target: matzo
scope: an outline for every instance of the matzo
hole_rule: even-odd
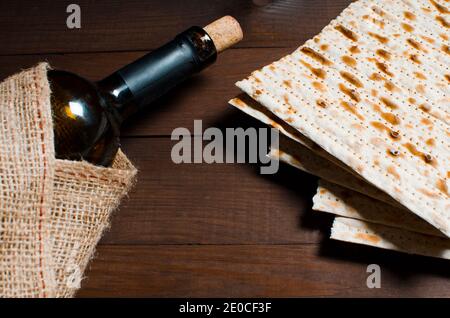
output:
[[[450,240],[443,238],[409,231],[373,223],[340,217],[336,217],[333,224],[330,238],[337,240],[355,243],[391,250],[407,253],[446,259],[450,259]]]
[[[400,210],[396,204],[386,194],[357,178],[328,161],[316,155],[297,139],[297,134],[271,114],[264,110],[262,106],[247,98],[242,97],[231,100],[230,104],[262,122],[278,129],[288,138],[281,136],[279,149],[271,149],[269,157],[282,161],[304,171],[328,180],[334,183],[321,181],[316,195],[313,199],[314,204],[313,208],[322,212],[332,213],[336,215],[359,220],[365,227],[371,223],[386,225],[403,230],[397,232],[405,239],[415,238],[414,232],[443,237],[443,234],[427,223],[404,209]],[[437,244],[443,244],[442,240],[431,237],[430,242],[421,242],[422,250],[433,250]],[[393,249],[397,251],[411,253],[411,251],[397,246],[393,248],[389,238],[382,238],[384,249]],[[377,246],[369,240],[355,242],[349,239],[351,237],[350,233],[344,234],[341,230],[340,237],[348,242],[361,243],[366,245]],[[376,229],[372,227],[371,231],[378,237],[386,231],[390,232],[389,227],[380,226]],[[388,204],[372,199],[373,198],[390,203]],[[415,254],[423,254],[418,250]],[[441,252],[435,257],[441,257]],[[382,229],[381,234],[376,231]],[[347,201],[351,197],[350,203]],[[361,226],[356,227],[361,230]],[[419,236],[422,240],[424,236]]]
[[[317,36],[291,54],[253,73],[246,79],[237,83],[238,87],[258,101],[277,116],[352,169],[370,183],[381,189],[410,210],[450,236],[450,204],[448,195],[449,139],[450,133],[448,124],[449,98],[449,81],[448,32],[448,9],[442,1],[422,1],[418,2],[395,0],[387,1],[361,0],[352,4]]]
[[[354,173],[353,171],[333,157],[316,144],[289,125],[284,122],[258,102],[244,94],[243,96],[237,97],[229,101],[230,104],[241,110],[251,116],[279,130],[282,134],[299,143],[305,147],[311,150],[316,154],[340,167],[342,169],[349,171],[350,173]],[[355,175],[359,177],[356,173]]]
[[[335,184],[321,180],[316,194],[313,199],[313,210],[330,213],[336,215],[389,226],[403,229],[415,232],[437,236],[445,236],[442,233],[429,224],[407,210],[392,206],[368,197],[351,190],[343,188]]]
[[[376,199],[390,204],[396,206],[401,206],[397,202],[380,190],[338,166],[334,163],[327,160],[321,156],[317,156],[313,149],[309,147],[303,141],[302,135],[285,123],[281,121],[272,114],[267,112],[262,106],[250,99],[241,97],[230,100],[229,103],[254,118],[279,130],[282,134],[280,137],[279,149],[271,149],[269,155],[271,159],[279,160],[299,169],[329,181],[359,192]]]
[[[316,194],[313,199],[313,210],[330,213],[341,216],[404,229],[436,236],[443,236],[443,234],[421,219],[400,206],[383,192],[357,178],[328,161],[316,155],[310,150],[300,144],[295,135],[290,134],[285,128],[284,124],[279,122],[271,115],[265,113],[261,106],[248,100],[244,101],[239,98],[235,98],[229,103],[260,121],[278,129],[289,138],[281,136],[279,149],[271,149],[268,157],[279,160],[299,169],[317,176],[327,181],[321,180]]]

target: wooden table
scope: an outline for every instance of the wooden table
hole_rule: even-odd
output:
[[[193,119],[203,119],[203,127],[261,127],[258,123],[227,105],[227,100],[240,92],[233,84],[255,69],[284,55],[318,32],[334,17],[349,4],[350,0],[282,0],[264,4],[269,1],[231,0],[171,0],[157,1],[77,0],[82,10],[82,29],[70,30],[66,28],[66,7],[71,1],[16,1],[0,2],[0,72],[1,78],[46,59],[54,67],[76,72],[93,80],[97,80],[156,47],[191,25],[203,25],[225,14],[231,14],[241,21],[246,39],[235,48],[223,54],[215,65],[160,101],[128,124],[123,131],[123,148],[140,170],[137,185],[113,216],[111,228],[101,241],[78,295],[82,297],[111,296],[177,297],[318,296],[450,296],[449,263],[441,260],[404,255],[372,248],[330,241],[328,237],[332,217],[311,211],[311,202],[317,183],[316,178],[283,165],[278,174],[270,176],[259,175],[257,165],[243,164],[173,164],[169,155],[174,142],[170,140],[171,131],[177,127],[193,128]],[[367,264],[378,263],[382,270],[382,289],[366,288]]]

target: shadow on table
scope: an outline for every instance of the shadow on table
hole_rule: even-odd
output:
[[[318,177],[312,175],[291,166],[280,161],[278,173],[272,174],[260,174],[261,163],[253,164],[246,164],[257,174],[263,179],[285,189],[287,191],[291,192],[300,197],[305,204],[302,208],[301,214],[299,218],[299,227],[305,230],[320,230],[324,236],[329,236],[329,230],[331,226],[333,218],[330,214],[320,213],[312,211],[312,199],[317,190],[318,182]],[[268,126],[232,107],[222,119],[213,125],[223,131],[227,128],[266,128]]]

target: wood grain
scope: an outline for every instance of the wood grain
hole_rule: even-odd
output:
[[[245,38],[239,47],[278,47],[295,46],[316,34],[333,18],[349,4],[352,0],[322,0],[318,1],[300,0],[253,1],[249,0],[192,0],[188,1],[170,0],[130,0],[126,1],[114,0],[79,0],[75,2],[81,6],[81,29],[69,30],[66,26],[66,7],[73,2],[65,0],[40,0],[0,1],[0,32],[1,54],[26,54],[49,53],[149,50],[158,47],[178,33],[193,25],[204,25],[226,14],[234,15],[242,24]],[[254,3],[269,3],[262,6]]]
[[[259,164],[174,164],[171,159],[171,149],[175,142],[165,138],[128,138],[123,141],[124,150],[139,169],[138,181],[137,185],[122,204],[120,210],[114,213],[111,229],[102,240],[102,244],[260,244],[315,243],[328,233],[332,218],[311,211],[312,197],[316,190],[317,182],[316,178],[284,165],[280,166],[280,172],[274,175],[259,175]]]
[[[78,296],[83,297],[226,297],[297,297],[306,296],[375,297],[422,296],[435,297],[450,296],[450,286],[445,283],[449,277],[447,262],[440,260],[431,262],[427,259],[398,254],[388,251],[337,242],[327,242],[321,245],[291,245],[259,246],[249,245],[169,246],[101,246],[98,250],[98,256],[87,272],[87,277]],[[366,268],[369,263],[380,264],[382,272],[381,289],[368,289],[366,283]]]

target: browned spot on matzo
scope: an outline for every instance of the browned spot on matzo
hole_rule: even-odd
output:
[[[377,6],[372,6],[371,8],[373,12],[374,12],[380,16],[383,17],[387,14],[382,10],[382,9]]]
[[[290,88],[292,88],[291,81],[289,80],[284,80],[283,83],[284,85]]]
[[[383,123],[375,121],[372,121],[370,124],[375,128],[378,130],[383,132],[383,131],[387,132],[389,136],[393,139],[399,139],[400,137],[399,133],[390,129],[390,128],[383,124]]]
[[[316,76],[322,79],[325,79],[326,77],[326,72],[322,69],[318,68],[314,68],[311,64],[308,63],[303,60],[300,60],[300,63],[306,67]]]
[[[397,125],[400,124],[400,119],[395,115],[391,113],[382,113],[381,115],[383,118],[384,119],[393,125]]]
[[[432,122],[427,118],[423,118],[422,120],[421,118],[421,123],[425,125],[432,125]]]
[[[322,92],[325,92],[326,91],[326,87],[321,83],[316,81],[313,81],[312,84],[313,87],[318,90]]]
[[[337,30],[341,33],[346,37],[351,40],[355,42],[359,39],[358,38],[356,34],[350,30],[341,25],[338,25],[334,28]]]
[[[376,65],[378,69],[387,75],[388,75],[392,77],[394,76],[394,74],[390,72],[388,67],[385,63],[377,62],[376,61]]]
[[[393,102],[389,99],[385,97],[381,97],[380,99],[384,105],[390,108],[395,110],[396,109],[399,107]]]
[[[376,39],[381,43],[383,44],[387,44],[389,41],[390,40],[386,37],[385,37],[373,32],[369,32],[368,34],[372,37]]]
[[[391,165],[391,166],[388,167],[387,172],[392,175],[397,179],[400,179],[401,178],[397,171],[396,171],[395,167]]]
[[[331,61],[330,61],[321,54],[312,49],[308,47],[304,47],[300,49],[301,52],[315,60],[324,65],[330,65],[332,64]]]
[[[364,15],[363,18],[365,20],[367,20],[371,22],[376,25],[382,29],[384,29],[386,23],[384,21],[371,17],[368,15]]]
[[[357,54],[361,53],[361,50],[357,47],[359,46],[351,46],[349,49],[349,51],[353,54]]]
[[[413,21],[416,20],[416,16],[413,13],[406,11],[404,13],[405,18],[406,18]]]
[[[416,146],[411,143],[407,143],[403,145],[408,149],[408,150],[411,154],[422,159],[425,163],[435,165],[436,163],[436,161],[430,155],[420,151],[416,148]]]
[[[423,103],[425,104],[421,104],[419,107],[419,109],[420,109],[425,112],[428,113],[430,111],[431,107],[427,104]]]
[[[322,108],[326,108],[327,106],[326,102],[322,99],[320,99],[316,100],[317,107],[318,106]]]
[[[447,22],[445,18],[440,16],[437,16],[436,19],[441,25],[447,28],[449,28],[450,26],[449,22]]]
[[[372,80],[376,81],[380,81],[384,79],[382,76],[377,73],[373,73],[369,78]]]
[[[344,101],[342,101],[341,104],[345,110],[349,111],[351,113],[361,120],[364,120],[364,117],[358,113],[356,106]]]
[[[418,50],[423,51],[426,53],[429,52],[425,49],[424,49],[422,45],[418,42],[412,39],[406,39],[407,43],[413,47]]]
[[[410,24],[404,23],[401,24],[403,29],[408,32],[413,32],[414,30],[414,26],[413,28]]]
[[[391,55],[392,54],[387,51],[383,49],[378,49],[376,52],[376,54],[383,58],[387,60],[390,60],[391,56]]]
[[[362,88],[363,86],[362,82],[354,75],[350,73],[345,71],[341,71],[340,73],[342,77],[353,85],[357,87]]]
[[[343,84],[341,82],[339,85],[339,89],[345,94],[350,97],[350,98],[356,102],[359,102],[361,99],[357,91],[353,89],[350,89]]]
[[[370,242],[375,244],[381,241],[381,239],[377,236],[373,234],[359,233],[355,234],[356,238],[361,239],[361,240]]]
[[[420,37],[426,41],[427,42],[431,44],[435,43],[435,40],[432,38],[425,36],[421,35]]]
[[[450,47],[447,45],[442,45],[442,51],[449,55],[450,55]]]
[[[397,91],[399,91],[398,87],[394,85],[391,81],[386,80],[385,85],[384,83],[384,87],[388,90],[392,92]]]
[[[233,101],[237,107],[245,107],[246,105],[241,99],[237,98],[233,99]]]
[[[431,198],[439,198],[439,195],[438,194],[431,191],[427,189],[421,188],[418,190],[425,195]]]
[[[341,58],[344,63],[349,66],[353,68],[355,68],[357,65],[357,61],[353,58],[349,56],[345,55],[343,56],[341,57],[343,58]]]
[[[422,64],[422,63],[419,58],[416,54],[411,54],[409,57],[410,60],[417,64]]]
[[[394,114],[385,112],[381,112],[381,117],[388,122],[393,125],[398,125],[400,124],[400,120],[399,117]]]
[[[448,9],[445,7],[441,5],[435,1],[434,0],[430,0],[430,1],[439,12],[443,14],[447,14],[450,13]]]
[[[424,80],[428,79],[427,78],[423,73],[419,72],[414,72],[414,75],[418,78]]]
[[[421,84],[417,85],[416,84],[416,88],[417,92],[418,92],[423,95],[426,94],[425,86]]]

